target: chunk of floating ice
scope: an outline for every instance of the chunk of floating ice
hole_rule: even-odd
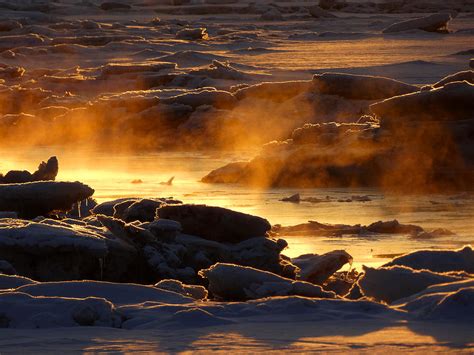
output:
[[[381,124],[384,125],[386,119],[396,125],[403,123],[425,121],[456,121],[471,118],[474,111],[474,103],[472,99],[474,92],[474,86],[466,81],[448,82],[443,86],[435,89],[422,91],[400,96],[396,96],[371,105],[369,109],[381,119]]]
[[[62,182],[43,181],[20,184],[12,184],[0,185],[0,211],[15,211],[22,217],[35,217],[41,215],[47,215],[54,211],[69,211],[75,203],[86,199],[92,196],[95,191],[88,186],[78,182]]]
[[[376,300],[390,303],[417,293],[432,285],[463,280],[463,276],[448,275],[436,273],[426,270],[414,270],[408,267],[396,266],[384,267],[376,269],[368,267],[364,267],[364,274],[357,282],[363,294]]]
[[[268,272],[249,267],[241,266],[233,264],[217,263],[208,269],[202,270],[198,274],[209,280],[209,291],[215,297],[227,300],[239,300],[263,298],[273,296],[300,295],[300,296],[322,298],[335,298],[335,293],[324,291],[320,286],[301,281],[296,281]]]
[[[323,94],[336,95],[349,99],[368,100],[374,100],[387,98],[395,96],[402,95],[418,91],[418,87],[401,82],[396,80],[383,77],[337,73],[324,73],[322,74],[316,74],[313,78],[313,84],[318,91]]]
[[[292,259],[292,263],[299,267],[301,270],[298,279],[320,285],[324,282],[337,271],[343,267],[346,263],[352,263],[352,256],[343,250],[336,250],[321,255],[313,254],[306,254]]]
[[[392,266],[405,266],[410,268],[419,270],[426,269],[435,272],[440,272],[463,271],[474,275],[474,252],[471,246],[466,246],[457,250],[421,250],[406,254],[395,258],[383,266],[387,267]]]
[[[193,298],[187,297],[178,293],[157,287],[134,284],[102,282],[96,281],[65,281],[63,282],[51,282],[32,284],[22,286],[16,289],[19,292],[25,293],[37,297],[54,297],[81,298],[94,297],[106,299],[116,305],[131,304],[137,304],[145,302],[153,302],[173,304],[180,304],[193,302]]]
[[[120,315],[116,312],[113,304],[101,298],[89,297],[85,299],[66,298],[56,297],[35,297],[25,293],[20,292],[0,293],[0,322],[4,327],[15,328],[48,328],[82,326],[94,326],[119,327],[122,321]]]
[[[242,213],[219,207],[215,207],[203,205],[169,205],[161,207],[156,211],[159,218],[171,219],[180,222],[185,233],[220,242],[238,242],[255,237],[264,236],[271,228],[270,223],[263,218]]]
[[[209,36],[206,28],[184,28],[176,33],[176,38],[186,40],[205,40],[209,39]]]

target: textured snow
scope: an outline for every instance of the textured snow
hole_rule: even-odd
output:
[[[409,312],[413,312],[418,319],[445,321],[453,321],[460,322],[465,321],[470,323],[474,317],[473,297],[474,291],[474,280],[468,280],[432,286],[419,293],[412,296],[406,299],[399,300],[397,303],[397,308],[402,309]]]
[[[474,274],[474,252],[471,246],[466,246],[457,250],[420,250],[397,257],[384,266],[405,266],[414,269],[427,269],[436,272],[464,271],[471,274]]]
[[[207,269],[202,270],[198,273],[203,277],[209,280],[209,291],[215,296],[227,300],[241,300],[262,298],[272,296],[297,295],[309,297],[328,298],[335,298],[335,293],[324,291],[321,287],[307,282],[291,280],[266,271],[258,270],[254,268],[222,263],[218,263]]]
[[[50,328],[82,326],[118,326],[121,322],[120,316],[116,314],[113,304],[103,299],[91,297],[83,299],[79,299],[55,297],[36,297],[20,292],[10,292],[8,293],[0,293],[0,321],[3,327],[18,328]]]
[[[12,289],[25,285],[33,284],[37,282],[35,281],[25,277],[14,275],[10,275],[0,274],[0,290],[8,289]]]
[[[103,298],[117,305],[149,302],[166,303],[171,304],[190,303],[192,299],[173,292],[155,287],[132,284],[123,284],[92,281],[69,281],[65,282],[56,282],[33,284],[19,287],[16,291],[28,294],[32,296],[50,297],[54,296],[68,298],[83,298],[92,297]]]
[[[432,285],[458,281],[463,278],[458,276],[453,276],[435,273],[425,270],[415,270],[405,267],[393,266],[391,267],[373,269],[375,268],[364,267],[364,274],[357,282],[362,292],[365,296],[373,298],[379,301],[390,303],[417,293]]]
[[[90,231],[82,229],[75,229],[73,226],[64,224],[60,225],[48,225],[48,224],[16,219],[0,219],[0,246],[3,248],[13,248],[25,250],[32,254],[41,254],[45,253],[71,251],[85,252],[95,257],[104,257],[107,253],[107,246],[103,237]]]

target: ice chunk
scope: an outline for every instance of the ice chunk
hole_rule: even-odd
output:
[[[157,215],[161,218],[174,220],[180,222],[185,233],[202,237],[206,239],[224,242],[238,242],[255,237],[265,236],[267,231],[271,229],[270,223],[265,219],[219,207],[215,207],[203,205],[171,205],[162,207],[157,210]]]
[[[41,162],[36,171],[32,174],[26,171],[17,171],[15,170],[7,172],[3,177],[0,173],[0,184],[21,183],[37,181],[50,181],[55,180],[58,173],[58,159],[54,156],[49,158],[47,162]]]
[[[3,250],[19,250],[29,254],[37,255],[70,251],[84,252],[93,257],[104,257],[107,253],[107,247],[104,239],[97,234],[83,230],[76,230],[71,227],[48,225],[48,224],[19,220],[2,219],[0,222],[0,245]]]
[[[313,78],[313,85],[321,94],[336,95],[349,99],[364,100],[374,100],[388,98],[399,95],[402,95],[415,92],[419,90],[416,86],[410,85],[396,80],[383,77],[337,73],[324,73],[322,74],[316,74]]]
[[[427,320],[436,320],[449,321],[453,320],[460,321],[472,321],[474,314],[474,300],[473,296],[474,286],[474,279],[455,282],[431,286],[423,291],[405,299],[401,299],[396,305],[397,308],[407,311],[415,315],[418,319]]]
[[[93,281],[68,281],[64,282],[50,282],[26,285],[17,288],[17,291],[28,294],[35,297],[56,297],[79,298],[95,297],[105,299],[117,305],[130,304],[136,304],[146,302],[153,302],[175,304],[191,303],[193,299],[177,293],[151,286],[123,283],[116,283]]]
[[[206,28],[184,28],[176,33],[176,38],[184,40],[205,40],[209,39],[209,36]]]
[[[319,286],[305,282],[288,279],[269,272],[249,267],[240,266],[233,264],[217,263],[209,268],[200,271],[199,275],[209,280],[209,291],[215,297],[230,300],[238,300],[262,298],[272,296],[301,295],[299,296],[322,298],[335,298],[335,293],[325,291]]]
[[[429,32],[440,32],[444,33],[448,32],[448,24],[452,19],[451,14],[447,13],[437,13],[439,14],[434,14],[424,17],[409,20],[396,23],[390,26],[383,30],[383,33],[393,33],[412,30],[418,29]]]
[[[102,278],[117,280],[123,278],[136,257],[136,250],[128,245],[122,244],[110,235],[106,235],[105,230],[87,225],[83,222],[75,220],[61,222],[54,220],[45,219],[40,222],[33,222],[15,219],[1,219],[0,224],[0,258],[9,262],[17,270],[18,274],[38,280],[62,280],[69,279]]]
[[[92,196],[94,190],[84,184],[77,182],[51,182],[35,182],[20,184],[10,184],[0,185],[0,211],[14,211],[23,217],[34,217],[47,214],[58,211],[69,211],[75,203],[86,199]]]
[[[413,121],[450,121],[471,118],[474,111],[474,103],[472,99],[474,92],[474,85],[464,81],[462,82],[452,82],[435,89],[417,92],[405,95],[393,97],[371,105],[370,110],[380,118],[383,125],[385,120],[393,121],[394,124],[398,125],[402,122],[407,123]]]
[[[80,299],[53,297],[36,297],[20,292],[12,292],[10,293],[0,293],[0,313],[3,325],[9,328],[48,328],[82,326],[93,326],[119,327],[121,323],[121,318],[116,312],[114,306],[109,302],[103,299],[90,297],[84,299]]]
[[[154,235],[159,239],[157,240],[162,240],[167,241],[174,240],[178,234],[182,231],[182,227],[179,222],[167,219],[157,219],[149,224],[147,228]]]
[[[435,88],[438,88],[452,82],[462,81],[466,81],[472,84],[474,84],[474,71],[470,70],[466,71],[463,71],[452,74],[442,79],[436,83],[432,85],[434,89]]]
[[[201,91],[193,92],[186,93],[172,97],[163,99],[162,103],[169,105],[181,105],[190,106],[194,108],[204,105],[208,105],[213,106],[217,108],[228,109],[234,108],[237,103],[236,98],[230,93],[226,91],[218,90],[210,90],[206,89]]]
[[[287,81],[285,82],[266,82],[240,88],[234,92],[235,97],[240,100],[248,98],[263,99],[272,101],[281,102],[291,99],[291,98],[303,93],[311,92],[312,86],[312,81]]]
[[[132,203],[141,199],[139,198],[121,198],[116,200],[108,201],[104,202],[94,207],[92,211],[93,214],[99,214],[108,216],[113,217],[115,212],[114,207],[119,204],[126,201],[134,201],[130,203]]]
[[[177,280],[165,279],[155,284],[155,287],[177,293],[187,297],[190,297],[197,300],[202,300],[207,298],[208,293],[206,289],[202,286],[196,285],[187,285]]]
[[[455,250],[421,250],[406,254],[395,258],[384,266],[388,267],[393,266],[405,266],[414,269],[427,269],[436,272],[464,271],[471,274],[474,274],[474,252],[471,246],[466,246],[461,249]]]
[[[462,280],[462,277],[436,273],[426,270],[415,270],[405,267],[397,266],[377,268],[377,269],[364,266],[364,274],[357,282],[362,292],[365,296],[373,298],[379,301],[390,303],[417,293],[432,285]]]
[[[299,193],[297,193],[285,198],[281,199],[281,201],[286,202],[296,203],[300,203],[301,201],[301,197]]]
[[[119,214],[117,210],[117,204],[115,207],[115,212],[114,217],[119,218],[127,222],[139,221],[144,222],[150,222],[154,220],[156,214],[156,210],[161,207],[164,203],[163,201],[147,199],[143,199],[141,200],[133,202],[122,211]]]
[[[291,260],[293,264],[299,267],[301,271],[298,279],[316,284],[323,284],[326,280],[347,263],[352,263],[352,256],[343,250],[335,250],[321,255],[313,254],[305,254]]]
[[[36,283],[36,281],[30,279],[25,277],[14,275],[16,276],[10,275],[0,274],[0,290],[11,289],[15,289],[21,286]]]

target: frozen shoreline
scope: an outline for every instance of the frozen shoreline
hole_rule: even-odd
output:
[[[474,251],[474,203],[468,171],[474,165],[472,103],[474,18],[472,5],[463,0],[419,2],[322,1],[319,9],[316,1],[258,2],[215,0],[172,6],[168,0],[115,2],[62,0],[31,4],[5,0],[0,7],[0,153],[0,225],[0,351],[5,353],[134,352],[325,352],[474,351]],[[394,163],[400,145],[409,133],[413,135],[399,161],[413,163],[398,169]],[[236,161],[246,161],[214,173],[207,182],[234,182],[224,185],[198,183],[209,172]],[[390,194],[383,177],[394,177],[388,187],[410,186],[410,193]],[[260,187],[247,184],[256,170]],[[55,158],[35,169],[39,161],[54,154]],[[365,170],[367,150],[375,151]],[[341,166],[331,165],[341,155]]]
[[[124,337],[139,342],[128,350],[194,351],[216,346],[220,351],[244,349],[248,351],[275,350],[347,350],[351,348],[433,350],[461,349],[468,352],[472,349],[471,321],[473,314],[474,254],[470,246],[457,250],[424,250],[394,258],[391,262],[378,268],[364,267],[362,273],[350,272],[334,273],[345,264],[353,260],[345,251],[335,251],[322,255],[307,255],[291,259],[279,254],[287,243],[277,233],[313,229],[313,233],[357,234],[377,238],[384,234],[406,234],[416,237],[439,233],[452,233],[446,230],[428,232],[416,225],[404,225],[397,222],[378,222],[368,226],[327,225],[312,223],[269,231],[271,225],[263,219],[220,208],[183,204],[173,200],[123,200],[95,205],[92,216],[59,220],[38,217],[33,221],[0,218],[0,238],[4,272],[11,274],[34,275],[41,282],[18,276],[0,275],[0,321],[3,328],[16,328],[1,335],[2,350],[13,351],[28,344],[24,351],[36,348],[50,337],[49,346],[57,346],[58,338],[67,349],[99,350],[125,350]],[[122,282],[88,281],[52,281],[88,278],[94,274],[96,278]],[[123,262],[135,269],[138,260],[143,261],[139,275],[129,273]],[[15,185],[21,190],[31,184],[40,187],[55,183],[35,182]],[[149,285],[126,283],[127,279],[148,282],[174,278]],[[439,329],[452,324],[448,332]],[[49,328],[47,335],[37,328]],[[22,255],[31,255],[26,264]],[[289,319],[292,331],[285,330]],[[265,237],[253,237],[268,231]],[[113,328],[123,329],[118,334]],[[90,328],[72,329],[79,326]]]

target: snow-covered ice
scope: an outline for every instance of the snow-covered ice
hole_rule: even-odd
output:
[[[167,0],[147,1],[20,1],[6,0],[0,4],[0,351],[4,352],[209,352],[374,351],[473,352],[474,300],[472,234],[473,129],[473,4],[467,0],[393,1],[336,0],[306,1]],[[53,157],[36,168],[37,162],[49,156]]]

